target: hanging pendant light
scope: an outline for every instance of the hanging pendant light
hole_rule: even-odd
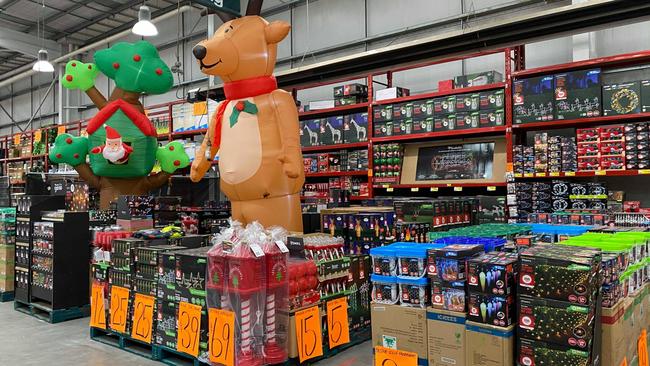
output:
[[[155,25],[151,21],[151,12],[149,6],[143,5],[139,8],[138,17],[139,21],[133,26],[132,31],[134,34],[139,35],[145,37],[158,35],[158,31]]]
[[[49,62],[48,58],[48,54],[47,50],[41,49],[40,49],[38,53],[38,61],[34,64],[32,68],[34,71],[41,72],[54,72],[54,68],[52,64]]]

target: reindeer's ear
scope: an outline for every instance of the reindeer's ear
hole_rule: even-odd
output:
[[[273,21],[266,26],[265,31],[265,35],[266,41],[270,44],[277,44],[285,38],[289,32],[291,28],[290,24],[286,22],[282,21]]]

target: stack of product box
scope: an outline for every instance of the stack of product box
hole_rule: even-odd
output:
[[[336,172],[349,171],[359,171],[368,169],[368,152],[366,148],[365,150],[353,150],[351,151],[343,150],[336,152],[313,154],[304,154],[303,159],[304,169],[305,173]]]
[[[301,146],[305,147],[362,142],[368,141],[369,134],[368,127],[368,113],[364,112],[331,117],[326,117],[319,119],[299,120]]]
[[[394,201],[395,214],[399,222],[406,226],[410,224],[424,223],[434,231],[444,231],[455,228],[472,225],[478,223],[478,218],[476,214],[479,200],[476,198],[442,197],[434,200],[430,199],[418,199],[398,200]],[[402,235],[398,231],[398,238]],[[402,233],[406,236],[406,231]]]
[[[321,211],[321,231],[344,239],[344,249],[346,254],[367,254],[371,248],[378,247],[394,242],[396,237],[395,219],[395,215],[393,207],[380,207],[373,207],[335,208]]]
[[[390,183],[395,184],[399,184],[401,175],[401,170],[403,158],[403,144],[392,143],[390,144],[378,144],[373,147],[373,183],[380,184],[385,184]]]
[[[352,84],[348,84],[337,86],[333,88],[334,104],[336,106],[341,106],[362,103],[367,102],[368,94],[368,88],[365,84],[354,83]]]
[[[0,293],[13,292],[14,288],[14,272],[16,236],[16,209],[12,207],[7,207],[5,208],[0,208]]]
[[[522,365],[538,365],[563,363],[578,366],[590,366],[592,361],[598,360],[600,353],[600,301],[599,290],[601,282],[601,250],[587,248],[567,247],[558,245],[537,245],[520,252],[518,291],[518,362]]]
[[[641,122],[637,123],[624,125],[625,140],[625,147],[626,169],[646,169],[650,168],[650,124],[647,122]]]
[[[513,145],[513,171],[515,174],[524,175],[566,172],[575,172],[577,169],[577,146],[574,138],[561,136],[550,136],[546,133],[538,133],[534,135],[534,146],[530,147],[519,145]]]

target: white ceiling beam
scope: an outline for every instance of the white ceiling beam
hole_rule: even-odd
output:
[[[37,57],[39,49],[44,48],[47,50],[51,59],[59,57],[61,55],[60,46],[56,41],[40,39],[32,35],[4,28],[0,28],[0,47],[31,56],[35,58]]]

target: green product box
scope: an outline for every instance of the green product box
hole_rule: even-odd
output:
[[[419,119],[415,119],[413,120],[411,133],[415,134],[433,132],[433,123],[434,118],[431,116],[432,117],[427,117]]]
[[[513,81],[513,122],[517,124],[525,123],[550,121],[554,119],[554,95],[553,76],[539,76]]]
[[[391,133],[395,136],[411,134],[413,123],[412,119],[408,118],[408,119],[399,120],[395,120],[392,122],[393,126],[393,133]]]
[[[475,128],[479,128],[479,112],[457,112],[456,115],[456,129],[461,130]]]
[[[650,112],[650,80],[643,80],[640,82],[641,88],[641,112]]]
[[[494,90],[484,91],[479,93],[479,109],[484,110],[496,109],[500,108],[504,108],[505,104],[504,95],[504,89],[496,89]]]
[[[632,114],[639,113],[641,109],[641,84],[638,80],[633,82],[603,85],[602,91],[603,97],[603,112],[605,116]]]
[[[391,121],[393,117],[393,105],[391,104],[386,104],[384,105],[374,106],[373,109],[373,123],[380,122]]]
[[[479,106],[480,96],[478,93],[472,93],[468,94],[462,94],[456,95],[456,101],[455,112],[468,112],[475,111],[479,110]]]
[[[555,91],[555,105],[556,119],[560,120],[565,119],[571,119],[591,117],[597,117],[601,115],[601,69],[590,69],[563,73],[554,75]]]
[[[456,76],[454,78],[454,88],[463,88],[475,86],[481,86],[495,83],[503,81],[503,75],[497,71],[492,70],[488,71],[482,72]]]
[[[437,132],[455,130],[456,120],[456,115],[452,114],[447,115],[434,116],[434,131]]]
[[[481,110],[479,113],[479,127],[488,127],[503,126],[505,123],[505,114],[504,109],[500,109],[486,110]]]
[[[449,96],[437,98],[433,98],[434,111],[434,115],[443,115],[450,114],[455,112],[456,102],[456,97],[456,95]]]
[[[392,127],[393,129],[393,122],[391,121],[388,121],[384,122],[375,122],[373,123],[374,133],[374,137],[381,137],[392,136],[393,132]]]

